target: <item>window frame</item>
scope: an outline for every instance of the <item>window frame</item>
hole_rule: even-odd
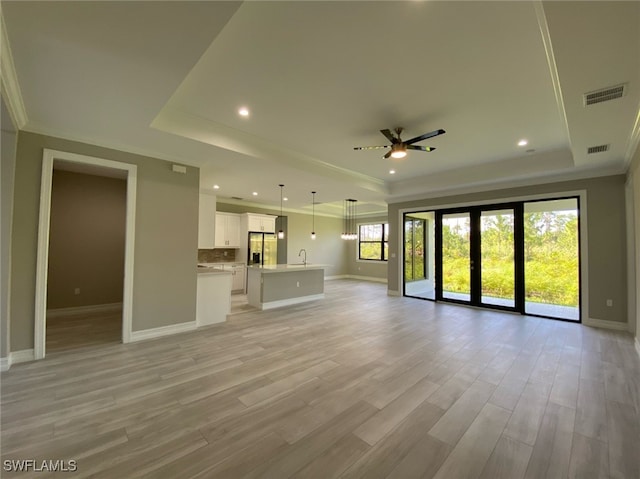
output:
[[[389,224],[387,220],[386,222],[380,222],[360,223],[358,224],[357,253],[356,261],[371,263],[372,262],[387,263],[388,259],[385,255],[385,245],[388,251],[389,245]],[[370,226],[372,225],[380,225],[382,228],[382,232],[381,239],[372,241],[366,240],[364,242],[361,238],[361,227],[366,226]],[[361,243],[368,244],[380,244],[380,257],[375,259],[371,258],[361,258]]]

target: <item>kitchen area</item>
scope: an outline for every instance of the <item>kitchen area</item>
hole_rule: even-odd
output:
[[[199,217],[197,324],[203,326],[225,321],[227,316],[256,309],[260,310],[324,298],[324,270],[327,265],[307,263],[306,250],[301,250],[300,263],[287,265],[287,239],[283,233],[281,239],[278,230],[287,229],[287,218],[251,212],[233,213],[216,210],[216,196],[200,193]]]

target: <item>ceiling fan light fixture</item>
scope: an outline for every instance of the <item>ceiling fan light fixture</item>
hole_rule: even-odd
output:
[[[401,144],[395,144],[392,146],[391,157],[393,158],[400,159],[406,157],[407,154],[405,146]]]

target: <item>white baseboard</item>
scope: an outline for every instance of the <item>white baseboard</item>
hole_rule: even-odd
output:
[[[394,296],[398,297],[402,296],[401,292],[396,290],[387,290],[387,295],[390,296]]]
[[[635,339],[635,347],[636,351],[640,357],[640,337],[636,336]]]
[[[138,331],[132,331],[130,339],[130,342],[134,342],[156,338],[190,331],[197,329],[197,325],[195,321],[191,322],[182,323]]]
[[[587,326],[596,327],[606,329],[618,330],[623,331],[628,331],[628,325],[625,321],[625,323],[611,321],[592,318],[584,318],[583,324]]]
[[[347,275],[346,277],[349,279],[353,279],[367,281],[383,283],[387,284],[387,278],[382,278],[365,276],[355,275]]]
[[[348,275],[334,275],[332,276],[325,276],[325,281],[329,280],[346,279],[348,278]]]
[[[123,306],[122,302],[116,303],[82,306],[75,307],[51,309],[47,310],[46,315],[47,318],[52,318],[64,316],[96,313],[105,312],[116,312],[121,311]]]
[[[8,371],[13,364],[33,361],[35,360],[34,349],[28,349],[26,350],[22,350],[9,353],[8,357],[0,358],[0,372]]]
[[[34,349],[28,349],[12,352],[9,355],[9,367],[14,364],[32,361],[36,360],[35,359]]]
[[[266,310],[286,306],[322,299],[325,297],[324,293],[319,294],[304,296],[295,298],[291,298],[283,300],[273,301],[265,303],[261,303],[260,310]]]

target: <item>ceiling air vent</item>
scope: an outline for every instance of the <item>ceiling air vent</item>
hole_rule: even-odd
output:
[[[615,86],[602,89],[584,94],[584,105],[587,106],[620,98],[625,94],[626,85],[624,84]]]
[[[609,144],[603,144],[605,145],[600,145],[589,147],[587,151],[587,154],[593,154],[598,153],[605,152],[609,150]]]
[[[232,196],[231,199],[236,200],[243,200],[243,198],[234,196]]]

